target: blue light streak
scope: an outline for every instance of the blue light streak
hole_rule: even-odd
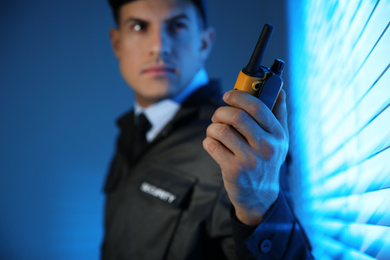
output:
[[[306,229],[313,247],[313,255],[319,259],[390,259],[390,253],[390,170],[390,50],[390,1],[316,1],[302,0],[288,2],[290,41],[290,74],[291,79],[290,96],[292,111],[290,119],[291,147],[293,158],[293,173],[292,182],[296,208],[295,209]]]

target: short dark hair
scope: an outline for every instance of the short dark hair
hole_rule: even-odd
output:
[[[119,17],[120,9],[124,4],[135,1],[137,0],[108,0],[109,3],[112,9],[113,16],[115,21],[118,26],[119,24]],[[205,27],[207,27],[207,21],[206,4],[206,0],[191,0],[197,8],[201,16],[204,28]]]

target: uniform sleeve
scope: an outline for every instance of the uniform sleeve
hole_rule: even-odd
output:
[[[262,222],[257,226],[248,226],[241,223],[235,216],[234,208],[231,212],[233,226],[233,231],[237,253],[242,260],[257,259],[313,259],[310,250],[310,246],[302,229],[288,205],[282,192],[280,192],[278,199],[267,213]]]

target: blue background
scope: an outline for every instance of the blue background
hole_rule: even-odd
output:
[[[0,1],[0,139],[0,259],[98,259],[103,233],[103,211],[104,199],[102,188],[107,168],[110,162],[117,133],[114,120],[132,106],[132,93],[122,80],[109,41],[109,29],[113,24],[110,10],[106,1],[47,0],[27,1]],[[207,65],[210,77],[221,77],[226,89],[231,89],[240,69],[246,65],[264,23],[272,23],[276,28],[263,64],[269,66],[274,58],[286,59],[285,23],[284,2],[264,3],[247,0],[241,1],[214,1],[209,2],[210,23],[217,29],[217,39],[211,58]]]

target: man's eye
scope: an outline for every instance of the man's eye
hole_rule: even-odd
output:
[[[134,31],[145,31],[147,26],[145,25],[147,24],[141,23],[137,23],[133,25],[132,28]]]
[[[181,31],[182,30],[187,28],[187,25],[185,23],[181,22],[175,22],[170,25],[170,30],[173,32],[177,33]]]

